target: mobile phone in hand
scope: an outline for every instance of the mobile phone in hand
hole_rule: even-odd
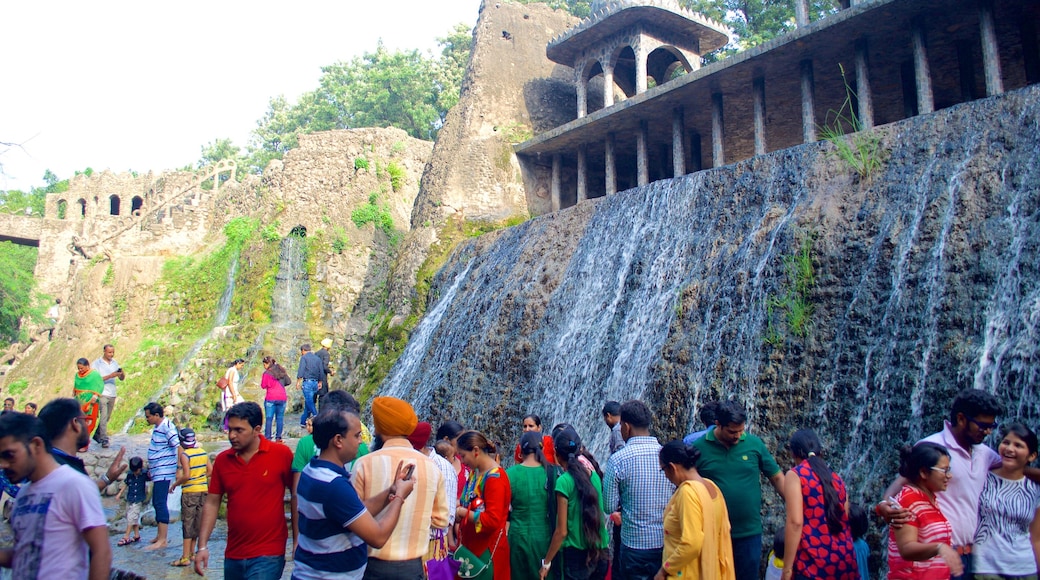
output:
[[[405,475],[403,479],[407,480],[411,479],[415,469],[415,465],[414,464],[410,464],[406,469]]]

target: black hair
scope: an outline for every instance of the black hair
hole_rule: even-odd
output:
[[[326,407],[319,412],[312,422],[312,434],[314,443],[318,449],[323,451],[327,449],[333,438],[337,435],[345,435],[350,427],[350,423],[348,417],[348,412],[342,409],[334,407]],[[352,417],[357,417],[354,413],[349,413]]]
[[[999,400],[993,394],[977,389],[965,389],[958,394],[952,403],[949,418],[951,424],[957,424],[957,414],[962,414],[969,419],[982,415],[998,416],[1002,411],[1002,406]]]
[[[542,423],[541,419],[538,415],[534,414],[526,414],[522,419],[522,421],[529,418],[533,420],[534,424],[539,427],[541,427]]]
[[[551,431],[551,436],[554,440],[558,434],[564,430],[569,428],[573,430],[573,428],[570,424],[564,423],[560,423],[555,425]]]
[[[566,427],[553,439],[557,461],[565,464],[566,472],[570,474],[575,484],[575,490],[580,507],[582,535],[588,548],[587,562],[593,562],[601,558],[602,549],[596,548],[600,543],[604,523],[599,494],[592,483],[591,476],[577,459],[583,446],[580,438],[573,428]]]
[[[715,411],[715,423],[724,427],[731,424],[745,424],[747,420],[746,412],[742,406],[735,401],[725,401],[719,403]]]
[[[164,417],[164,411],[163,406],[156,402],[149,402],[143,407],[143,411],[147,413],[152,415],[156,415],[160,417]]]
[[[681,465],[683,468],[688,469],[695,467],[700,458],[701,453],[699,449],[686,444],[681,440],[673,440],[662,446],[659,455],[659,460],[662,465],[675,464]]]
[[[230,364],[233,366],[234,366],[240,363],[244,363],[246,361],[242,358],[237,358]]]
[[[235,418],[246,420],[252,428],[256,428],[262,424],[262,412],[258,404],[250,401],[238,403],[227,410],[225,417],[228,419]]]
[[[18,412],[13,412],[0,416],[0,439],[10,436],[27,446],[33,439],[38,437],[43,441],[45,449],[49,454],[51,450],[51,439],[48,435],[42,420],[38,417]]]
[[[453,440],[466,430],[459,422],[449,420],[441,424],[436,431],[436,440],[448,439]]]
[[[86,358],[82,358],[77,359],[76,363],[77,365],[90,366],[90,361]]]
[[[1031,430],[1028,426],[1021,422],[1015,422],[1003,427],[1001,431],[1001,437],[1004,438],[1009,434],[1013,434],[1020,438],[1026,445],[1030,454],[1034,454],[1038,452],[1038,438],[1035,432]]]
[[[631,427],[639,429],[645,429],[649,428],[652,420],[652,416],[650,410],[642,401],[636,400],[631,400],[621,405],[619,410],[622,422],[628,423]]]
[[[11,397],[8,397],[4,399],[5,404],[8,401],[15,403],[15,399]]]
[[[133,456],[129,461],[129,468],[132,472],[143,468],[143,459],[139,456]]]
[[[605,403],[602,409],[602,415],[604,416],[611,415],[616,416],[620,414],[620,403],[617,401],[609,401]]]
[[[67,429],[71,420],[78,418],[83,412],[77,399],[69,398],[59,398],[46,403],[38,414],[44,433],[44,439],[49,448],[52,441],[60,437]]]
[[[323,409],[327,407],[337,408],[360,416],[360,404],[353,395],[343,390],[332,390],[323,395],[320,400],[320,405]]]
[[[840,500],[834,481],[835,475],[827,463],[821,458],[822,448],[821,444],[813,429],[800,429],[793,434],[789,442],[789,449],[794,457],[806,460],[819,480],[823,492],[825,513],[829,532],[833,535],[838,535],[844,528],[842,517],[845,508]]]
[[[542,466],[547,466],[547,461],[543,452],[543,435],[539,432],[529,431],[522,434],[519,445],[520,447],[521,456],[525,457],[530,454],[535,454],[538,461]]]
[[[719,401],[708,401],[702,405],[699,411],[698,417],[706,427],[710,427],[714,426],[716,418],[716,411],[719,405]]]
[[[33,402],[29,402],[24,405],[33,408],[31,409],[37,410],[38,408],[37,404]]]
[[[786,544],[785,531],[785,527],[781,526],[774,534],[773,543],[774,558],[783,559]]]
[[[309,352],[311,351],[311,347],[310,343],[305,343],[300,346],[300,350],[304,352]]]
[[[900,451],[900,462],[899,473],[913,484],[921,481],[921,471],[936,466],[941,456],[950,457],[949,451],[944,446],[930,442],[922,442],[912,446],[906,445]]]
[[[482,434],[473,430],[465,432],[458,436],[456,444],[458,449],[462,450],[471,451],[477,449],[481,450],[493,457],[497,454],[497,449],[494,444],[490,441]]]
[[[862,506],[852,502],[849,507],[849,519],[851,532],[854,539],[864,538],[867,533],[869,528],[869,519],[866,509]]]

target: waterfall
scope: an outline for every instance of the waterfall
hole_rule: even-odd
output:
[[[158,390],[150,397],[148,401],[157,401],[162,394],[166,392],[179,380],[181,372],[194,359],[205,344],[212,338],[213,330],[212,329],[196,341],[185,355],[179,360],[170,374]],[[236,254],[228,271],[225,288],[218,301],[216,315],[213,328],[223,326],[227,321],[236,284],[235,279],[238,267],[238,258]],[[140,410],[124,424],[121,433],[127,433],[136,419],[143,417],[143,409]]]
[[[1031,87],[896,123],[878,130],[887,157],[881,171],[865,180],[851,174],[823,143],[795,147],[726,167],[661,181],[582,204],[463,244],[435,278],[432,292],[442,292],[380,391],[413,401],[422,419],[456,419],[512,448],[524,413],[539,413],[547,430],[556,422],[572,423],[594,453],[603,458],[608,434],[599,411],[606,400],[643,399],[655,410],[655,431],[674,438],[699,426],[694,413],[706,398],[736,398],[748,409],[749,426],[784,460],[786,439],[800,426],[817,429],[832,465],[847,479],[851,499],[874,498],[894,476],[897,447],[940,429],[955,393],[971,386],[995,393],[1005,406],[1001,422],[1019,418],[1035,425],[1040,416],[1040,89]],[[789,286],[785,262],[809,235],[817,283],[809,298],[814,309],[806,337],[785,333],[779,344],[764,340],[771,323],[768,304]]]
[[[257,344],[264,345],[269,348],[279,363],[288,370],[296,365],[300,344],[308,339],[308,328],[305,322],[308,295],[311,289],[306,269],[307,251],[307,241],[305,237],[294,233],[284,238],[280,243],[279,266],[272,298],[272,323],[258,339]]]

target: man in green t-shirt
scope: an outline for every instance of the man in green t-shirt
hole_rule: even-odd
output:
[[[760,474],[766,477],[782,497],[784,477],[781,469],[761,439],[746,432],[746,413],[740,405],[733,401],[727,401],[719,405],[715,417],[715,426],[692,445],[702,453],[696,466],[700,475],[715,482],[723,493],[729,513],[736,576],[736,580],[757,580],[762,556],[762,520],[761,515],[762,493]]]

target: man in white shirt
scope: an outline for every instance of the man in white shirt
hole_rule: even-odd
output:
[[[11,517],[11,524],[15,538],[14,548],[0,551],[0,565],[13,568],[13,578],[53,578],[103,580],[109,578],[112,557],[105,517],[96,485],[88,478],[66,465],[59,465],[50,453],[50,442],[45,440],[43,423],[40,419],[19,412],[0,417],[0,466],[11,481],[28,480],[17,495]]]
[[[125,374],[119,363],[114,358],[114,345],[106,344],[103,348],[103,356],[92,362],[92,368],[98,371],[104,381],[102,396],[100,396],[98,425],[92,438],[105,448],[109,448],[109,440],[107,432],[107,424],[111,417],[117,395],[116,384],[116,379],[125,380]]]

